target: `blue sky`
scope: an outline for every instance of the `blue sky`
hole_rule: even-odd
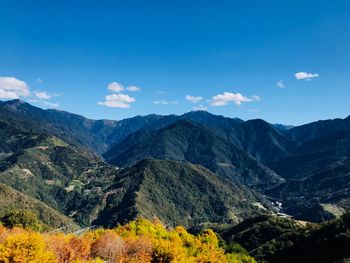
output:
[[[261,118],[274,123],[299,124],[326,118],[345,117],[350,114],[349,100],[350,90],[350,0],[326,1],[156,1],[33,1],[0,0],[0,100],[17,97],[43,108],[54,107],[97,119],[103,118],[116,119],[153,113],[164,114],[180,114],[195,109],[206,109],[210,112],[244,119]]]

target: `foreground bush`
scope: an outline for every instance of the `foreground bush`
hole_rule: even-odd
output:
[[[177,227],[173,230],[168,230],[159,222],[153,222],[143,219],[142,218],[111,230],[101,229],[90,231],[81,236],[77,236],[70,234],[53,234],[47,233],[41,234],[28,229],[12,228],[0,227],[0,262],[23,263],[23,262],[36,263],[55,262],[59,263],[72,262],[76,263],[81,262],[108,262],[112,263],[141,262],[182,262],[186,263],[197,262],[255,262],[254,259],[245,253],[236,252],[228,253],[219,246],[219,241],[215,233],[211,230],[206,230],[196,236],[190,234],[182,227]]]

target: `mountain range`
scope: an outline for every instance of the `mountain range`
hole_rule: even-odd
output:
[[[110,226],[133,219],[139,216],[150,218],[156,217],[170,225],[179,223],[190,226],[205,222],[220,223],[237,223],[254,215],[284,213],[299,219],[318,222],[339,216],[350,207],[350,118],[319,121],[296,127],[272,124],[260,119],[244,121],[240,119],[214,115],[204,111],[196,111],[179,115],[155,115],[139,116],[118,121],[110,120],[93,120],[74,114],[57,110],[44,110],[19,100],[0,102],[0,182],[7,191],[21,194],[31,203],[40,204],[40,217],[55,226],[70,221],[80,225],[97,225]],[[45,215],[53,212],[61,214],[63,221],[52,223]],[[21,208],[17,197],[11,208]]]

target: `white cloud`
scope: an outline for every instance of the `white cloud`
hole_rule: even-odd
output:
[[[132,103],[136,101],[136,99],[126,94],[113,94],[105,96],[105,101],[103,102],[98,102],[99,105],[101,105],[114,108],[130,108],[130,103]]]
[[[178,101],[173,101],[159,100],[155,100],[157,101],[153,101],[153,103],[159,105],[159,104],[162,105],[174,104],[178,104]]]
[[[3,99],[18,99],[19,97],[15,92],[3,90],[4,89],[0,89],[0,98]]]
[[[59,107],[59,103],[53,103],[45,101],[42,101],[42,103],[46,106],[50,107],[51,108],[58,108]]]
[[[320,76],[316,73],[299,72],[298,72],[296,73],[294,74],[296,75],[294,75],[297,80],[311,80],[311,79],[319,77]]]
[[[115,92],[119,93],[120,92],[124,90],[125,89],[124,86],[116,82],[113,82],[109,84],[108,87],[109,90]]]
[[[196,96],[186,95],[185,99],[193,103],[195,103],[200,102],[203,98],[200,96]]]
[[[45,91],[37,91],[39,92],[35,92],[35,96],[40,99],[47,99],[45,100],[52,98],[52,95],[49,94]]]
[[[23,81],[17,79],[13,77],[0,77],[0,98],[5,99],[17,99],[20,97],[28,97],[30,94],[29,88],[27,84]]]
[[[200,106],[194,107],[193,106],[192,110],[197,111],[207,111],[208,108],[202,105],[198,105]]]
[[[112,82],[108,85],[107,89],[116,93],[113,93],[113,94],[105,96],[105,101],[103,102],[98,102],[98,105],[101,105],[114,108],[130,108],[130,103],[132,103],[136,101],[136,99],[126,94],[119,93],[125,90],[132,91],[139,91],[140,89],[139,87],[135,86],[129,86],[125,89],[123,85],[116,82]]]
[[[283,80],[281,80],[277,82],[276,85],[277,87],[281,88],[285,88],[285,85]]]
[[[141,89],[139,87],[135,86],[128,86],[126,89],[129,91],[135,92],[136,91],[140,91]]]
[[[244,102],[259,101],[260,99],[260,97],[256,95],[255,95],[251,98],[246,97],[239,93],[224,92],[223,94],[219,94],[215,96],[212,97],[212,101],[209,103],[213,106],[222,106],[226,105],[230,102],[232,102],[236,104],[236,105],[240,105]]]

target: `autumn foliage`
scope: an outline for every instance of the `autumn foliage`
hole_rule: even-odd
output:
[[[29,229],[11,228],[0,227],[0,262],[22,263],[26,262],[33,263],[44,263],[49,262],[58,263],[75,262],[73,263],[86,262],[132,263],[141,262],[164,263],[171,262],[185,263],[206,262],[255,262],[255,260],[246,254],[232,253],[225,253],[224,249],[220,247],[218,238],[212,230],[206,230],[196,236],[188,233],[184,227],[177,227],[172,230],[168,230],[158,221],[153,222],[143,219],[138,219],[125,225],[112,229],[100,229],[89,231],[79,236],[71,234],[55,233],[39,233]]]

